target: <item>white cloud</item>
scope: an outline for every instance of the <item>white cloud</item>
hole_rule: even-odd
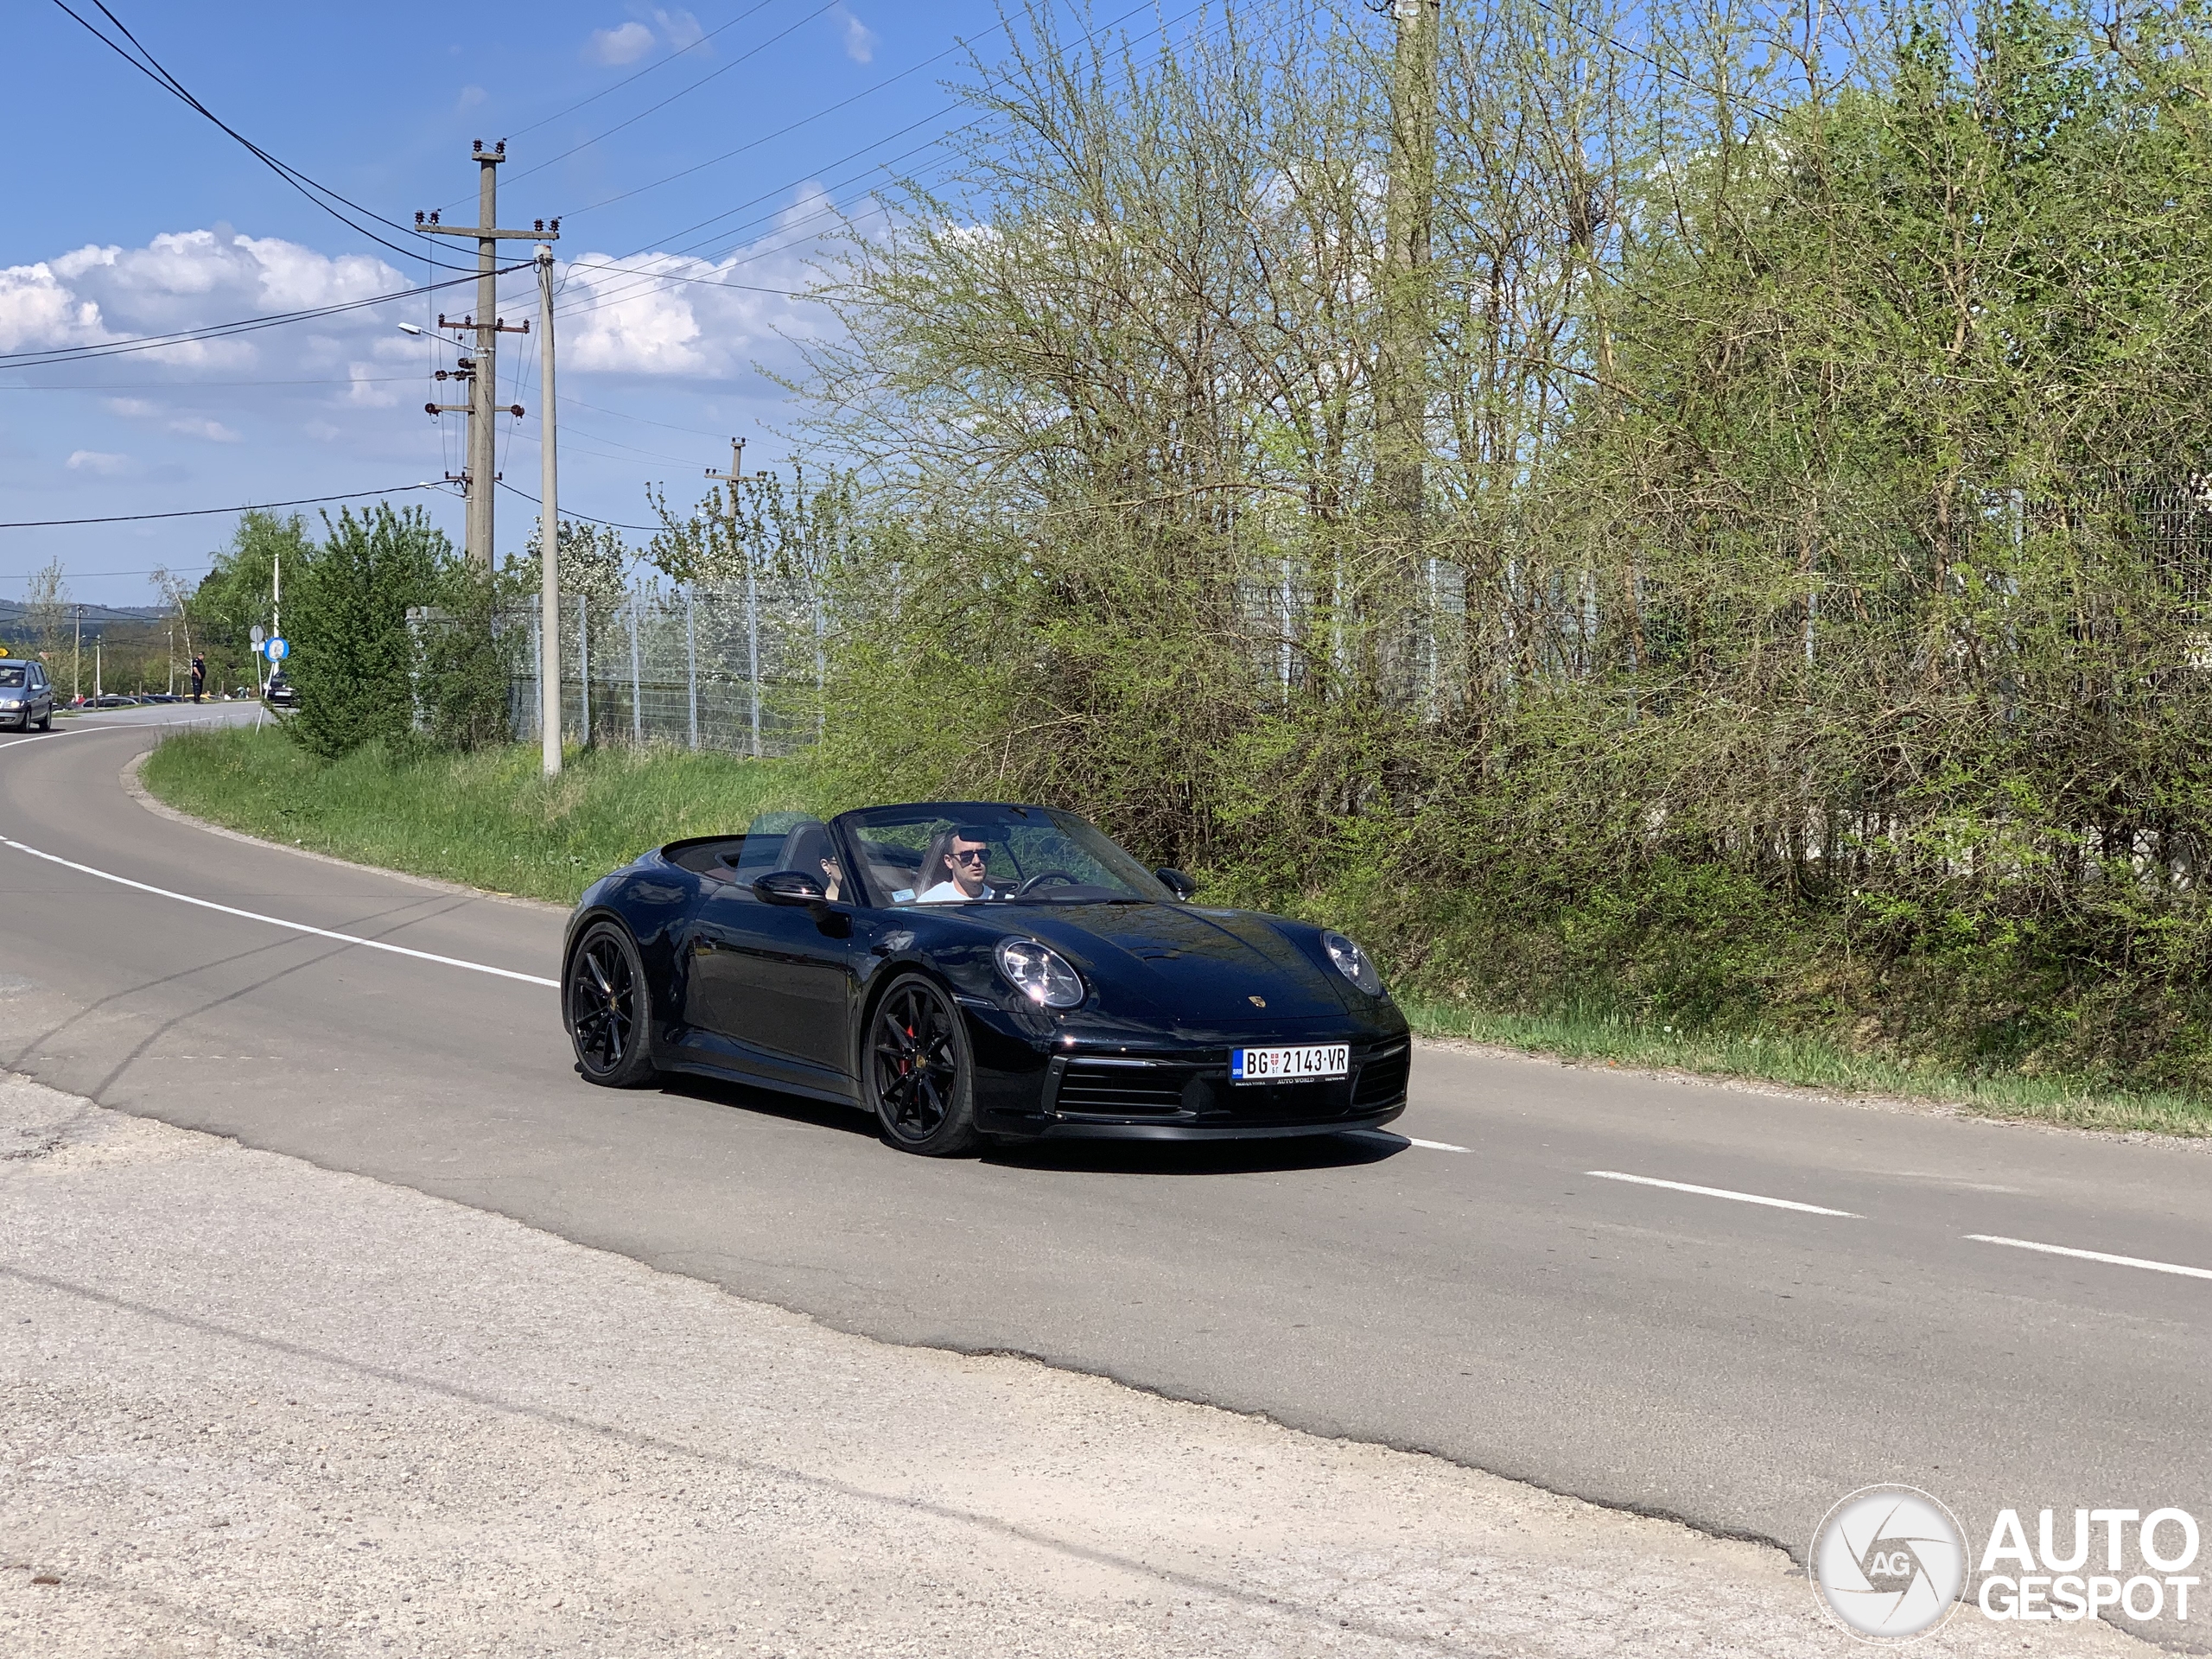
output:
[[[703,37],[704,30],[692,13],[687,10],[671,10],[655,9],[652,14],[672,48],[680,52],[696,45]]]
[[[823,247],[819,237],[835,224],[811,216],[825,203],[811,188],[782,214],[780,225],[752,248],[735,251],[718,262],[664,252],[619,259],[600,253],[582,253],[567,270],[561,344],[562,365],[583,371],[703,379],[729,379],[742,374],[754,361],[786,359],[785,338],[817,334],[830,324],[819,306],[795,298],[818,279],[809,260]]]
[[[130,418],[145,418],[157,415],[160,411],[158,406],[148,400],[136,397],[110,397],[104,400],[105,405],[112,414]]]
[[[606,66],[620,66],[632,62],[652,48],[654,39],[652,30],[639,22],[630,21],[613,29],[593,30],[586,54]]]
[[[130,466],[130,458],[124,454],[82,449],[77,449],[71,454],[66,463],[67,469],[111,476],[124,473]]]
[[[375,375],[376,365],[359,360],[348,364],[349,386],[346,399],[348,404],[359,407],[385,408],[396,406],[400,399],[389,384],[378,384],[385,378]]]
[[[407,285],[398,272],[378,259],[355,254],[334,257],[280,238],[257,238],[219,228],[157,235],[140,248],[88,245],[41,264],[0,271],[0,350],[38,349],[188,330],[220,321],[372,298]],[[137,360],[176,368],[242,368],[258,362],[261,336],[187,342],[147,351]],[[346,318],[349,327],[381,323],[367,310]],[[281,335],[268,337],[281,354]]]
[[[878,38],[875,33],[842,5],[834,8],[833,16],[842,29],[845,54],[854,61],[864,65],[871,63]]]
[[[219,442],[236,442],[241,441],[238,434],[219,421],[204,416],[181,416],[169,422],[168,429],[177,434]]]
[[[111,337],[102,323],[99,305],[72,292],[50,264],[44,263],[0,269],[0,347],[10,351],[94,343]]]
[[[465,111],[481,105],[486,100],[488,94],[483,86],[472,84],[463,86],[457,96],[455,106],[456,111]]]

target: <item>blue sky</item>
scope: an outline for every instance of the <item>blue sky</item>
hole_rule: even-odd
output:
[[[563,0],[524,8],[109,3],[116,16],[213,112],[292,166],[387,218],[442,207],[448,222],[473,222],[472,139],[508,139],[500,219],[563,219],[564,301],[591,299],[561,322],[563,505],[609,519],[644,522],[648,480],[688,502],[743,435],[750,466],[783,460],[784,395],[752,367],[791,360],[779,333],[829,326],[815,308],[732,284],[802,286],[831,206],[866,206],[869,164],[906,152],[955,124],[943,81],[965,73],[958,54],[870,92],[868,89],[969,39],[989,59],[1005,44],[990,0],[891,5],[887,0],[701,0],[697,10]],[[0,240],[0,354],[128,337],[372,296],[424,281],[423,259],[388,252],[316,207],[226,136],[101,45],[49,0],[19,0],[0,65],[0,143],[18,158]],[[0,362],[0,521],[138,513],[387,487],[459,470],[461,421],[423,415],[435,349],[394,326],[471,305],[462,289],[224,341],[22,370]],[[151,566],[194,571],[228,535],[228,519],[0,531],[0,595],[20,596],[28,573],[59,556],[78,599],[144,603]],[[504,341],[501,400],[527,405],[527,419],[501,422],[505,478],[537,493],[535,340]],[[502,555],[527,537],[534,508],[503,491],[498,505]],[[856,103],[728,160],[713,158],[859,92]],[[399,499],[423,501],[459,543],[460,502],[429,492]],[[502,292],[505,315],[532,314],[526,274]],[[616,261],[662,272],[663,281],[583,267]],[[941,150],[897,163],[926,170]],[[474,249],[441,238],[448,259]]]

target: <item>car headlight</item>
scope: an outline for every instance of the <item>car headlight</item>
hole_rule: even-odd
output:
[[[1384,988],[1379,973],[1361,947],[1345,936],[1332,931],[1322,933],[1322,943],[1334,965],[1346,978],[1364,993],[1376,996],[1383,995]]]
[[[1046,945],[1033,939],[1005,940],[997,946],[996,959],[1005,978],[1027,998],[1040,1007],[1060,1008],[1074,1007],[1084,1000],[1084,989],[1081,977],[1071,964]]]
[[[22,704],[22,699],[16,697],[0,697],[0,708],[10,709],[19,708]]]

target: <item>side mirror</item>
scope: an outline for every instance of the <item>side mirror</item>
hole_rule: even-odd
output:
[[[1179,900],[1188,900],[1195,895],[1198,889],[1198,884],[1194,878],[1179,870],[1164,867],[1158,869],[1155,874],[1159,880],[1168,887]]]
[[[797,870],[781,870],[767,873],[752,883],[751,890],[758,899],[768,904],[791,906],[805,906],[826,902],[826,892],[821,881],[815,876]]]

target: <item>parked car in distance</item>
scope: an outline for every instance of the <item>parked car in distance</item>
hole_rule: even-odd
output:
[[[147,693],[141,700],[145,704],[173,704],[187,701],[185,697],[174,692]]]
[[[83,699],[80,707],[99,709],[127,708],[138,706],[139,699],[124,694],[111,692]]]
[[[265,699],[270,706],[278,708],[296,708],[299,703],[298,693],[283,673],[277,673],[271,676],[265,691]]]
[[[50,728],[55,703],[54,692],[42,664],[33,660],[0,658],[0,727],[15,727],[23,730]]]

